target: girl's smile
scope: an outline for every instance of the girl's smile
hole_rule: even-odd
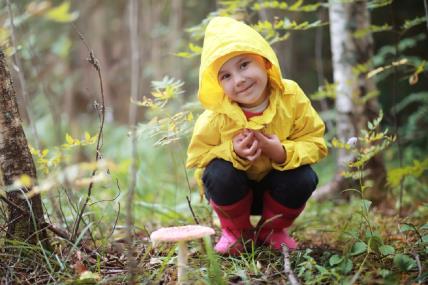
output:
[[[232,100],[244,107],[249,108],[257,106],[263,102],[267,96],[268,92],[267,87],[268,77],[266,67],[266,62],[263,57],[253,54],[248,53],[239,55],[228,60],[220,69],[218,76],[219,82],[225,94]]]

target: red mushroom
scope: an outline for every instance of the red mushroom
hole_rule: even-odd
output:
[[[165,228],[161,228],[153,232],[150,236],[150,238],[155,246],[161,242],[177,242],[178,246],[177,267],[178,267],[177,274],[177,284],[183,284],[186,269],[187,265],[187,259],[188,251],[186,243],[187,241],[201,238],[212,235],[216,232],[212,228],[204,226],[198,225],[187,225],[185,226],[169,227]]]

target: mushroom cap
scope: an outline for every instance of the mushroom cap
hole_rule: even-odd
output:
[[[162,242],[173,242],[193,240],[207,236],[212,235],[215,233],[214,229],[206,226],[196,225],[188,225],[184,226],[170,227],[161,228],[155,231],[150,235],[150,239],[155,243]]]

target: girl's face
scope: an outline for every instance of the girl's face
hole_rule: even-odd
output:
[[[268,82],[267,68],[268,62],[261,56],[253,54],[242,54],[228,60],[220,69],[218,73],[218,80],[225,94],[233,101],[244,107],[249,108],[257,106],[265,100],[268,94],[267,82]]]

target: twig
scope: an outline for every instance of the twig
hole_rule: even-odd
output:
[[[82,34],[77,30],[79,37],[82,41],[86,47],[89,52],[89,58],[87,59],[90,64],[94,67],[97,72],[100,86],[101,96],[101,104],[100,108],[101,112],[99,113],[101,122],[100,121],[100,125],[97,139],[96,152],[96,162],[101,158],[101,151],[103,140],[103,131],[105,116],[105,108],[104,95],[103,82],[100,68],[98,60],[95,57],[93,50],[89,49],[89,48]],[[78,237],[79,226],[86,208],[89,202],[92,192],[93,185],[93,181],[91,181],[88,188],[86,199],[79,213],[76,221],[74,225],[74,228],[72,236],[72,240],[74,240]],[[91,177],[95,176],[96,172],[96,169],[94,169]]]
[[[422,274],[422,267],[421,262],[419,256],[420,255],[416,253],[412,253],[416,260],[416,262],[418,269],[418,276],[416,277],[420,278]]]
[[[284,258],[284,273],[286,274],[289,281],[292,285],[300,285],[291,268],[291,264],[289,258],[289,251],[288,247],[284,244],[282,244],[282,251]]]
[[[194,220],[196,224],[199,224],[199,222],[193,210],[189,196],[186,196],[186,199],[188,203],[188,205]]]
[[[24,110],[34,137],[37,149],[40,149],[40,142],[37,131],[36,127],[32,121],[30,113],[28,109],[29,102],[28,95],[25,78],[24,78],[22,65],[18,53],[17,44],[15,30],[14,19],[10,2],[10,0],[7,0],[8,11],[10,19],[11,34],[12,44],[15,50],[13,58],[15,62],[14,68],[17,72],[19,81],[22,91],[22,95],[24,103]]]
[[[22,213],[27,213],[27,211],[23,208],[13,202],[7,198],[3,196],[0,196],[0,199],[4,201],[4,202],[10,206],[11,206],[17,209]]]

